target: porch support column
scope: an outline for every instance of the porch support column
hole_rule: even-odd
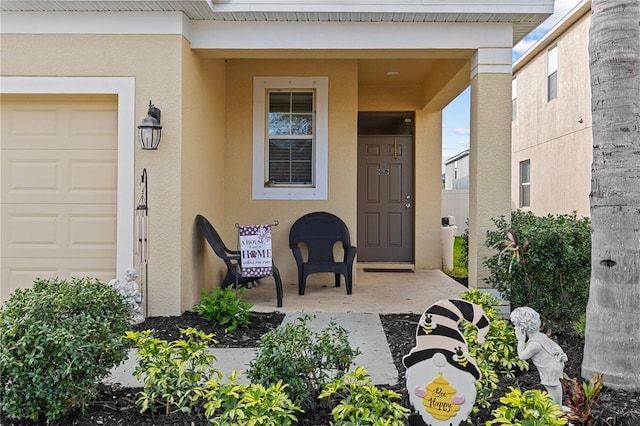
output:
[[[469,287],[478,288],[489,287],[482,279],[488,275],[488,271],[483,265],[483,259],[493,254],[489,248],[484,247],[487,230],[492,228],[491,218],[503,215],[509,218],[511,207],[511,70],[511,48],[480,48],[472,59],[471,74],[470,131],[470,178],[469,201]]]

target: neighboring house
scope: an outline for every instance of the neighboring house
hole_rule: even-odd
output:
[[[588,47],[591,1],[582,1],[564,18],[514,63],[512,96],[513,102],[512,147],[512,209],[529,209],[537,215],[556,214],[569,214],[576,211],[579,216],[589,216],[589,196],[591,185],[592,133],[590,81]]]
[[[459,153],[445,161],[445,190],[456,190],[469,189],[469,150],[466,150]]]
[[[470,285],[481,282],[484,237],[492,216],[510,213],[510,168],[496,166],[509,161],[511,141],[511,47],[553,12],[553,0],[476,1],[400,0],[286,2],[261,0],[55,1],[6,0],[0,3],[2,48],[0,90],[2,94],[0,300],[6,300],[13,289],[30,285],[34,277],[90,275],[107,281],[132,266],[144,272],[135,253],[135,209],[141,194],[143,168],[147,171],[149,219],[149,315],[176,315],[197,303],[202,287],[210,289],[221,278],[222,266],[205,245],[194,220],[197,213],[207,216],[232,248],[237,241],[236,224],[280,223],[273,231],[273,254],[285,282],[296,282],[296,266],[288,245],[288,228],[299,217],[311,211],[328,210],[345,220],[358,247],[358,262],[410,263],[417,269],[441,268],[441,110],[465,88],[471,86],[470,265]],[[157,152],[139,149],[135,128],[146,117],[149,100],[161,110],[162,140]]]
[[[462,235],[467,227],[467,223],[469,215],[469,150],[465,150],[453,156],[445,161],[445,180],[444,189],[442,192],[442,217],[453,216],[455,219],[455,224],[457,227],[457,235]]]

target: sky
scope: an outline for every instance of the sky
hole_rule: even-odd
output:
[[[470,120],[470,110],[469,106],[470,98],[470,89],[467,88],[443,110],[443,121],[442,136],[443,140],[442,151],[442,169],[444,173],[444,162],[455,155],[469,148]],[[530,47],[580,2],[580,0],[555,0],[554,11],[552,15],[514,47],[511,60],[515,61]]]

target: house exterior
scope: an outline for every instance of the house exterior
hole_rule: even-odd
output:
[[[589,216],[589,194],[591,186],[592,139],[591,100],[588,46],[591,2],[586,0],[581,2],[543,37],[513,64],[513,83],[512,159],[511,163],[512,183],[512,209],[528,209],[537,215],[556,214],[570,214],[575,211],[580,216]]]
[[[148,315],[173,315],[190,308],[198,301],[201,288],[211,289],[222,278],[222,265],[205,245],[194,220],[197,213],[207,217],[233,249],[237,240],[236,224],[280,223],[273,231],[273,255],[285,283],[296,281],[296,266],[288,245],[288,229],[298,217],[315,210],[330,211],[345,220],[358,247],[358,262],[410,263],[417,269],[441,268],[441,110],[466,87],[471,86],[470,229],[470,285],[481,283],[484,236],[492,217],[510,212],[510,169],[494,166],[511,162],[511,47],[553,12],[553,1],[497,0],[479,2],[379,0],[351,2],[325,0],[280,2],[261,0],[200,1],[5,1],[1,3],[2,62],[0,88],[2,94],[0,300],[6,300],[14,288],[29,286],[35,276],[92,275],[105,281],[124,274],[125,268],[145,269],[135,251],[135,211],[142,194],[141,176],[146,173],[149,226]],[[162,138],[158,151],[140,150],[135,127],[146,117],[149,100],[161,110]]]
[[[445,161],[445,190],[464,189],[469,189],[469,150],[464,150]]]
[[[445,178],[444,189],[442,192],[442,217],[454,216],[455,220],[456,230],[457,235],[462,235],[467,228],[467,222],[469,215],[469,165],[470,155],[469,150],[465,150],[445,160]]]

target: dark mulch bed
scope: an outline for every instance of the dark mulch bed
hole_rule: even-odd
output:
[[[135,402],[137,389],[102,386],[96,402],[92,403],[84,417],[76,413],[54,424],[82,426],[94,425],[191,426],[209,424],[200,413],[192,414],[174,413],[170,415],[148,413],[140,414]],[[257,341],[264,333],[280,324],[284,315],[280,313],[253,313],[251,327],[225,332],[223,328],[213,325],[192,312],[187,312],[179,317],[156,317],[148,319],[136,329],[152,328],[156,330],[156,336],[168,340],[179,338],[179,328],[195,327],[209,333],[214,333],[219,347],[255,347]],[[408,399],[404,386],[404,369],[401,360],[415,344],[415,328],[420,315],[414,314],[381,314],[382,322],[393,358],[400,375],[399,384],[391,387],[402,395],[401,403],[408,407]],[[640,426],[640,394],[604,389],[596,425],[603,426]],[[564,371],[571,377],[579,377],[582,358],[583,340],[575,335],[557,336],[557,340],[569,357]],[[503,379],[500,384],[501,388],[496,394],[494,406],[498,404],[498,399],[510,385],[523,389],[540,388],[537,371],[532,366],[532,371],[521,374],[515,379]],[[299,426],[329,425],[329,416],[314,417],[302,414],[299,418]],[[489,409],[472,416],[473,425],[483,425],[487,419],[491,418]],[[12,422],[5,418],[0,418],[0,424],[25,426],[30,424],[25,422]]]

